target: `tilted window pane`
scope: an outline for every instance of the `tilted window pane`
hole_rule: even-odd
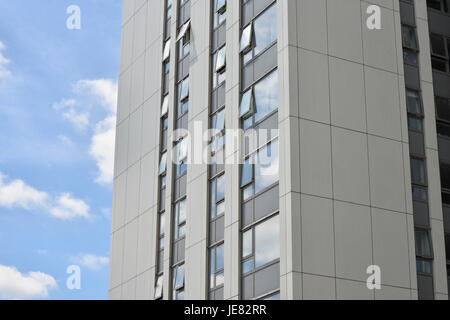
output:
[[[164,48],[163,57],[163,61],[167,60],[169,58],[170,54],[170,42],[171,44],[170,38],[166,43]]]
[[[258,153],[258,160],[255,166],[255,194],[261,191],[267,187],[273,184],[279,180],[279,145],[278,140],[276,140],[270,144],[262,149]]]
[[[188,31],[190,27],[190,21],[189,21],[185,23],[180,30],[179,34],[177,38],[177,41],[181,40],[185,36]]]
[[[167,153],[164,153],[161,157],[159,169],[159,175],[160,175],[166,172],[167,162]]]
[[[225,68],[226,64],[226,47],[223,47],[218,51],[216,65],[215,69],[217,73],[221,71]]]
[[[165,231],[165,215],[164,213],[160,215],[160,236],[164,235]]]
[[[167,95],[165,96],[164,96],[162,105],[161,110],[161,117],[165,116],[168,112],[169,100],[169,96]]]
[[[253,88],[251,88],[242,95],[242,97],[240,107],[240,117],[242,117],[246,115],[252,111],[253,97]]]
[[[162,298],[163,288],[163,280],[164,280],[163,276],[161,276],[157,278],[155,290],[154,299],[158,299]]]
[[[253,25],[251,22],[243,31],[241,37],[240,46],[240,50],[241,52],[246,51],[251,47],[252,36],[253,30]]]
[[[430,261],[423,260],[419,259],[417,259],[416,262],[416,268],[417,272],[431,274],[432,272],[432,266]]]
[[[263,80],[255,85],[254,92],[255,106],[256,110],[255,115],[255,120],[256,122],[260,120],[270,113],[278,108],[278,72],[274,71]]]
[[[260,224],[255,227],[255,267],[257,268],[279,258],[280,256],[280,232],[279,217],[278,215]]]
[[[189,78],[186,78],[186,79],[182,81],[181,86],[180,100],[182,101],[186,99],[189,95]]]
[[[254,50],[254,54],[257,55],[277,40],[277,7],[278,6],[274,5],[267,10],[259,17],[254,21],[255,46]]]

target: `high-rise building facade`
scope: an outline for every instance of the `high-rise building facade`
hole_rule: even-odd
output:
[[[109,295],[111,299],[231,299],[448,299],[448,281],[450,274],[450,21],[449,0],[124,0],[117,122]]]

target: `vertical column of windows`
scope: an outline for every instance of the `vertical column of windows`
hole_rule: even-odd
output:
[[[416,255],[416,266],[418,282],[418,291],[419,299],[434,299],[433,276],[433,252],[431,238],[431,227],[429,213],[429,206],[427,168],[424,138],[424,111],[421,93],[419,63],[419,47],[414,12],[414,5],[413,1],[402,0],[401,10],[402,26],[402,36],[405,76],[410,152],[411,176],[415,233]]]
[[[241,97],[239,115],[244,133],[242,144],[242,157],[243,163],[240,170],[241,210],[241,299],[279,299],[280,259],[279,187],[278,183],[279,179],[278,128],[278,82],[277,59],[277,3],[274,1],[242,0],[240,52],[241,56]]]
[[[224,165],[225,145],[225,108],[226,64],[226,30],[227,0],[211,0],[211,4],[212,12],[211,17],[212,21],[211,42],[211,74],[210,78],[211,84],[210,102],[209,115],[209,127],[211,130],[209,157],[210,157],[209,173],[209,230],[208,245],[209,257],[208,298],[211,300],[223,300],[224,294],[223,290],[224,284],[224,236],[225,214],[225,169]]]
[[[176,131],[173,138],[174,162],[174,171],[172,194],[172,233],[171,270],[172,274],[171,283],[173,300],[184,300],[185,270],[185,242],[187,207],[187,197],[186,193],[187,185],[187,162],[189,145],[186,136],[187,131],[182,132],[178,129],[188,130],[189,93],[190,42],[191,38],[190,8],[191,4],[190,0],[178,0],[177,36],[176,43],[177,52],[176,69],[176,99],[174,127]]]
[[[157,222],[158,226],[157,230],[158,234],[157,236],[156,259],[156,273],[154,299],[163,299],[164,265],[165,235],[165,216],[166,183],[167,163],[167,151],[168,129],[169,103],[169,84],[170,62],[170,45],[171,47],[170,31],[172,11],[172,0],[165,0],[164,11],[165,11],[164,36],[164,41],[162,51],[163,60],[162,63],[163,67],[162,80],[162,90],[160,118],[160,148],[159,150],[160,160],[158,176],[158,217]]]

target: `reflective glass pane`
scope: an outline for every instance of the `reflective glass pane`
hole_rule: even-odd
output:
[[[240,51],[244,51],[248,49],[250,47],[252,38],[252,32],[253,26],[254,25],[250,24],[243,30],[241,37],[240,46]]]
[[[255,194],[261,191],[274,183],[279,180],[279,145],[278,140],[276,140],[270,144],[262,149],[258,153],[258,160],[256,165],[255,163]]]
[[[215,270],[217,271],[223,269],[224,269],[224,245],[221,245],[216,248],[216,257]]]
[[[216,65],[216,72],[219,72],[225,67],[226,63],[226,47],[223,47],[218,51]]]
[[[166,167],[167,153],[164,153],[161,157],[159,169],[159,173],[160,175],[164,173],[166,171]]]
[[[419,93],[416,91],[411,90],[407,90],[406,92],[408,113],[418,114],[422,114],[421,99]]]
[[[251,111],[252,105],[253,89],[249,89],[249,90],[245,92],[242,96],[240,107],[240,117],[241,117],[247,114]]]
[[[251,159],[250,158],[246,160],[242,166],[241,179],[241,186],[243,186],[251,182],[253,178],[253,166],[250,162]]]
[[[242,242],[242,257],[244,257],[244,258],[252,254],[253,252],[253,243],[252,238],[253,230],[251,229],[245,232],[244,231]]]
[[[274,5],[267,10],[255,20],[254,25],[255,43],[254,54],[257,55],[266,48],[277,40],[277,14],[276,5]]]
[[[261,81],[255,85],[254,89],[255,109],[256,109],[255,116],[255,121],[257,122],[263,118],[268,114],[277,109],[278,105],[278,73],[279,72],[275,71]]]
[[[183,286],[184,284],[184,264],[177,267],[176,277],[175,284],[175,288],[179,288]]]
[[[167,94],[166,96],[164,96],[162,105],[161,110],[161,117],[165,116],[168,112],[169,98]]]
[[[280,232],[279,217],[278,215],[260,224],[255,227],[255,266],[256,268],[272,261],[280,257]]]
[[[220,176],[222,177],[217,178],[217,190],[216,201],[220,201],[220,200],[224,199],[225,195],[225,175]]]

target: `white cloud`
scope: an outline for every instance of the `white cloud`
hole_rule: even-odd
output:
[[[74,89],[75,93],[79,93],[87,91],[90,95],[99,100],[100,104],[104,107],[109,111],[114,114],[116,113],[117,101],[117,83],[111,80],[107,79],[99,79],[95,80],[80,80],[75,84]]]
[[[110,116],[96,124],[95,134],[92,136],[89,154],[96,162],[99,173],[95,181],[100,184],[107,184],[111,183],[113,179],[114,161],[115,139],[115,132],[116,116]]]
[[[56,201],[56,206],[51,209],[50,212],[53,216],[60,219],[67,220],[72,219],[77,217],[90,218],[89,212],[90,208],[84,201],[77,199],[73,198],[70,194],[66,193],[58,197]]]
[[[89,125],[89,119],[90,115],[89,112],[85,112],[77,110],[81,107],[78,106],[79,102],[74,99],[62,99],[62,100],[53,104],[53,108],[57,111],[61,111],[64,119],[69,121],[79,130],[84,131]]]
[[[27,299],[44,298],[48,297],[49,290],[57,288],[57,281],[51,276],[41,272],[30,272],[27,274],[23,274],[14,267],[0,265],[0,299]]]
[[[0,172],[0,206],[5,207],[9,209],[18,207],[30,211],[36,209],[42,209],[59,219],[66,220],[77,218],[82,218],[89,219],[91,218],[89,205],[82,200],[74,198],[68,193],[64,193],[57,197],[52,197],[46,192],[38,190],[28,185],[23,180],[13,180],[6,183],[6,176]]]
[[[59,135],[58,138],[58,140],[66,146],[68,147],[72,147],[74,146],[74,142],[68,137],[64,135]]]
[[[4,56],[2,52],[3,51],[6,49],[5,45],[0,40],[0,80],[4,80],[11,77],[12,75],[11,71],[8,69],[8,65],[9,65],[11,61]]]
[[[0,171],[0,205],[7,208],[11,208],[18,207],[28,210],[38,207],[42,207],[45,206],[48,200],[49,196],[46,192],[39,191],[27,185],[24,181],[20,180],[14,180],[8,183],[4,183],[6,178]]]
[[[103,118],[95,122],[92,126],[93,132],[89,148],[89,154],[93,160],[95,160],[98,171],[95,181],[100,184],[105,185],[111,184],[113,179],[116,117],[117,97],[117,82],[109,79],[97,79],[93,80],[79,80],[73,86],[73,93],[76,98],[63,99],[59,102],[53,104],[53,108],[58,111],[62,111],[63,118],[71,122],[77,128],[83,130],[90,126],[90,112],[94,106],[103,108],[106,112]]]
[[[91,270],[96,271],[100,270],[101,269],[109,264],[109,259],[108,257],[100,256],[92,254],[81,254],[79,255],[74,257],[70,257],[72,262]]]

